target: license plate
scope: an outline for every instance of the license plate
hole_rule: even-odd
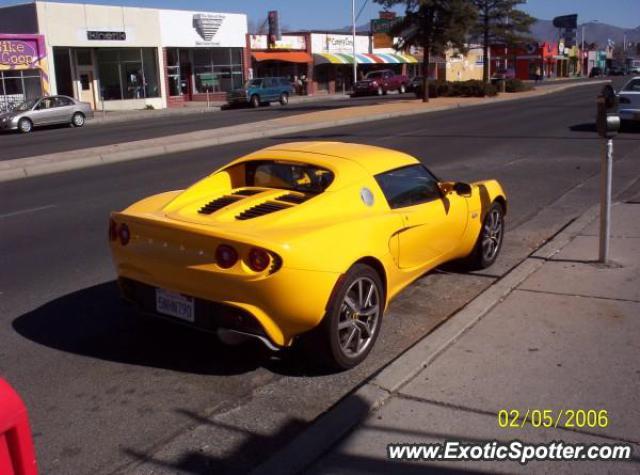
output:
[[[186,297],[181,294],[158,288],[156,290],[156,308],[157,312],[187,321],[192,323],[195,321],[194,306],[194,299],[191,297]]]

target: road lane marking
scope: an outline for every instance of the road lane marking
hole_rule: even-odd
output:
[[[55,205],[45,205],[47,206],[43,206],[21,210],[16,211],[3,214],[0,214],[0,219],[25,214],[36,212],[48,209],[54,208],[57,206]]]

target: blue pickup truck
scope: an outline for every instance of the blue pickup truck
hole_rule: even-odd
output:
[[[254,107],[278,101],[282,105],[288,104],[289,97],[292,91],[292,86],[290,82],[287,78],[279,77],[269,77],[265,78],[255,78],[246,81],[243,88],[233,90],[227,94],[227,101],[229,105],[233,105],[248,104]]]

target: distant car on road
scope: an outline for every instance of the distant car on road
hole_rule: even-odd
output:
[[[624,85],[618,94],[619,104],[618,108],[621,121],[629,121],[640,122],[640,76],[634,77]]]
[[[69,124],[75,127],[82,127],[87,119],[93,118],[94,113],[89,103],[79,101],[67,96],[49,96],[24,101],[8,112],[0,113],[0,129],[9,130],[17,130],[23,133],[30,133],[34,127],[57,124]]]
[[[401,152],[372,146],[337,142],[300,142],[275,145],[237,159],[184,190],[155,194],[111,215],[109,227],[110,246],[123,296],[143,312],[222,335],[255,337],[274,350],[296,343],[306,344],[310,357],[318,357],[334,368],[347,369],[363,361],[376,341],[388,302],[414,280],[447,261],[463,258],[472,269],[487,268],[495,262],[503,242],[506,195],[495,179],[468,183],[439,180],[416,159]]]
[[[405,93],[410,82],[407,76],[401,75],[396,75],[394,71],[390,70],[378,70],[367,73],[363,80],[357,81],[355,84],[353,95],[383,95],[390,91],[396,90],[400,93]]]
[[[491,77],[491,81],[494,82],[500,80],[502,80],[515,79],[516,75],[515,74],[515,70],[511,68],[499,68],[493,73]]]
[[[283,106],[288,104],[289,97],[292,92],[292,84],[287,78],[281,77],[267,77],[265,78],[256,78],[247,80],[242,88],[235,89],[227,94],[227,101],[229,105],[233,105],[248,104],[255,108],[261,106],[259,105],[278,101]]]
[[[411,80],[407,88],[408,93],[409,92],[415,92],[420,88],[422,87],[423,81],[424,80],[423,76],[416,76],[411,79]]]

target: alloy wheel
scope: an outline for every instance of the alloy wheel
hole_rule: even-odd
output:
[[[367,277],[360,277],[352,283],[345,294],[340,310],[337,328],[339,345],[343,353],[350,358],[357,357],[367,350],[374,338],[380,318],[381,306],[379,290],[373,280]]]
[[[483,258],[487,261],[492,261],[496,256],[499,250],[503,233],[503,221],[501,212],[497,207],[493,207],[489,212],[485,219],[483,227],[482,248]]]

